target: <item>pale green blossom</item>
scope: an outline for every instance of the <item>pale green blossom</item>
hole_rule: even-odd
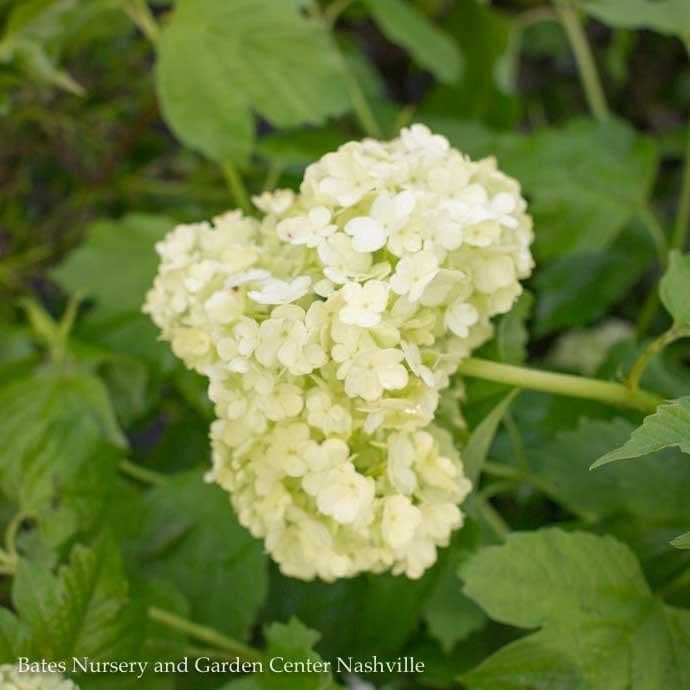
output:
[[[258,538],[288,576],[332,580],[366,571],[387,571],[420,578],[464,518],[459,507],[471,488],[452,440],[432,423],[439,404],[444,406],[444,417],[462,425],[456,393],[447,390],[460,362],[492,335],[491,317],[509,310],[522,290],[520,282],[531,273],[532,226],[518,184],[497,169],[495,159],[472,161],[422,125],[414,125],[389,142],[350,142],[307,168],[299,193],[282,190],[253,198],[264,215],[257,220],[232,211],[207,223],[178,226],[157,247],[161,267],[144,306],[178,356],[190,367],[207,376],[217,419],[212,425],[213,468],[208,477],[230,492],[238,519]]]

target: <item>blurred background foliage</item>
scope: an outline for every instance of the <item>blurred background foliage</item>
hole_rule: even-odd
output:
[[[0,652],[9,658],[20,649],[51,659],[70,654],[164,658],[194,652],[184,630],[146,614],[146,609],[173,612],[233,637],[300,656],[315,643],[306,628],[274,625],[295,616],[322,636],[315,647],[322,656],[411,653],[428,664],[421,678],[375,677],[382,688],[444,687],[519,634],[517,628],[493,621],[459,589],[458,564],[483,545],[501,541],[507,529],[531,530],[554,523],[614,535],[634,549],[651,585],[677,606],[690,606],[690,551],[673,551],[667,542],[690,527],[690,471],[679,450],[590,474],[586,468],[600,455],[623,442],[641,417],[590,403],[522,392],[496,434],[479,498],[485,503],[428,575],[417,583],[385,575],[330,584],[297,582],[280,576],[257,544],[236,524],[225,494],[200,480],[209,462],[207,427],[212,415],[202,381],[176,363],[139,309],[157,266],[152,247],[175,223],[208,218],[231,207],[250,209],[250,195],[279,186],[296,187],[307,164],[347,140],[364,136],[393,137],[404,124],[424,122],[471,156],[496,155],[502,168],[522,181],[535,220],[537,269],[516,309],[498,321],[496,338],[482,352],[491,358],[620,380],[649,339],[669,325],[654,291],[670,247],[686,250],[688,175],[684,162],[688,145],[690,7],[685,0],[494,0],[177,0],[0,0],[0,410],[0,490],[8,539],[2,557],[4,615],[0,616]],[[610,687],[596,669],[575,669],[541,653],[539,669],[497,683],[495,675],[469,674],[464,681],[472,690]],[[643,383],[670,398],[690,391],[689,346],[680,341],[652,361]],[[450,399],[443,415],[462,442],[506,393],[504,385],[468,381],[464,423]],[[158,689],[219,687],[223,677],[169,675],[131,684]],[[331,681],[294,676],[284,688],[326,688]],[[107,687],[107,678],[82,678],[81,687]],[[74,593],[95,591],[97,606]],[[264,680],[232,687],[273,687]],[[671,688],[631,683],[619,687]]]

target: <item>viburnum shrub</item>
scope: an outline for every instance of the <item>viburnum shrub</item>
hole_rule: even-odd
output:
[[[532,269],[532,222],[516,181],[499,170],[493,157],[474,162],[422,125],[412,125],[389,143],[370,139],[346,144],[307,168],[298,194],[283,189],[254,198],[260,219],[232,211],[207,223],[177,226],[156,248],[162,262],[145,307],[178,357],[209,379],[209,394],[218,417],[212,426],[213,468],[208,476],[230,492],[239,520],[264,542],[284,573],[298,578],[331,580],[367,571],[391,570],[418,579],[436,560],[436,547],[447,545],[452,531],[464,522],[459,505],[472,487],[448,432],[434,425],[434,413],[460,362],[492,335],[491,317],[510,311]]]
[[[0,665],[0,690],[78,690],[78,687],[70,680],[64,678],[60,675],[56,673],[31,673],[18,671],[16,667],[8,664]]]

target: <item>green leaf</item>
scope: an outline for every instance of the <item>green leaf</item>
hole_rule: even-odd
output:
[[[531,690],[588,690],[588,685],[573,662],[562,651],[553,648],[547,636],[542,633],[536,633],[504,646],[473,670],[461,677],[470,690],[523,690],[527,687]]]
[[[419,11],[412,5],[407,4],[404,0],[365,0],[374,19],[389,40],[404,47],[418,64],[427,69],[442,82],[455,82],[459,78],[461,69],[461,57],[457,46],[451,38],[435,26]]]
[[[173,228],[175,222],[163,216],[143,214],[130,214],[117,221],[103,220],[90,225],[86,241],[75,249],[58,268],[54,269],[50,275],[66,289],[72,293],[81,292],[94,299],[98,316],[109,316],[125,312],[139,312],[146,293],[153,281],[158,263],[158,258],[154,250],[154,244]]]
[[[512,128],[519,116],[519,105],[513,93],[515,64],[511,55],[513,44],[513,23],[507,13],[500,12],[480,0],[465,0],[452,4],[451,11],[443,16],[442,27],[457,43],[462,59],[462,75],[456,84],[439,84],[432,88],[420,106],[420,117],[439,116],[453,120],[476,120],[501,128]]]
[[[455,533],[450,546],[442,552],[437,566],[438,574],[424,611],[424,618],[428,626],[430,635],[438,641],[445,652],[449,653],[458,642],[483,626],[486,622],[486,617],[479,607],[463,593],[458,571],[459,565],[477,549],[479,538],[479,530],[474,522],[467,521],[461,530]]]
[[[70,562],[61,568],[57,577],[38,564],[22,562],[14,582],[12,593],[13,602],[22,620],[28,627],[29,645],[32,655],[54,660],[68,659],[73,656],[86,656],[96,659],[125,658],[136,650],[140,640],[136,632],[143,621],[138,618],[140,613],[129,601],[127,581],[124,576],[117,545],[108,539],[101,539],[95,547],[75,546],[71,554]]]
[[[297,618],[291,618],[287,624],[276,623],[266,626],[264,633],[267,643],[267,658],[276,660],[276,669],[285,663],[298,662],[307,662],[318,665],[322,663],[322,659],[313,649],[320,637],[319,633],[306,627]],[[221,690],[336,690],[339,686],[334,681],[330,672],[325,670],[317,672],[272,672],[267,661],[262,672],[232,682],[222,687]],[[328,663],[332,667],[332,662],[324,662],[324,669]]]
[[[475,157],[495,155],[500,168],[520,181],[529,199],[529,212],[534,217],[535,239],[533,250],[540,261],[570,255],[596,256],[611,246],[624,252],[615,258],[619,263],[631,254],[625,243],[618,245],[613,244],[627,224],[645,207],[656,174],[658,154],[653,141],[636,133],[626,122],[612,119],[604,123],[577,119],[560,128],[543,128],[529,135],[503,134],[477,128],[476,123],[460,123],[426,118],[432,124],[441,124],[440,130],[450,137],[451,142]],[[570,280],[594,269],[599,277],[606,270],[626,274],[631,271],[612,271],[611,266],[591,267],[582,263],[570,265]],[[613,284],[629,285],[632,280],[624,275]],[[637,259],[633,265],[633,283],[639,274]],[[599,307],[600,297],[591,301],[591,295],[587,299]],[[559,279],[563,280],[567,272],[564,266]],[[612,179],[617,180],[614,188],[609,184]],[[578,290],[584,287],[579,280]]]
[[[636,29],[648,29],[667,34],[678,35],[686,42],[690,40],[690,5],[684,0],[614,0],[579,0],[582,7],[590,14],[603,22],[615,26]]]
[[[656,412],[646,417],[641,426],[634,430],[626,443],[619,448],[607,453],[594,462],[591,469],[619,460],[639,457],[670,447],[678,447],[684,452],[690,454],[690,395],[659,406]]]
[[[266,563],[261,543],[255,540],[236,520],[227,493],[215,485],[205,483],[201,472],[193,471],[181,474],[149,492],[144,499],[144,511],[137,541],[132,547],[133,565],[145,577],[155,577],[173,584],[189,599],[193,620],[211,626],[233,636],[245,637],[265,596],[267,586]]]
[[[634,463],[616,463],[593,473],[588,469],[593,459],[624,442],[635,427],[629,422],[622,419],[604,421],[583,419],[576,429],[557,434],[552,441],[542,445],[529,456],[534,470],[550,487],[550,494],[575,514],[591,520],[600,520],[620,516],[629,521],[636,516],[647,528],[667,526],[672,530],[679,530],[690,521],[690,502],[686,501],[690,490],[690,476],[687,458],[675,450],[667,450],[640,459]]]
[[[656,173],[657,153],[652,140],[637,135],[627,124],[614,120],[603,123],[581,120],[574,121],[561,129],[542,129],[527,137],[506,137],[496,153],[500,165],[519,180],[530,195],[530,212],[534,217],[536,230],[534,250],[539,260],[580,252],[599,252],[610,246],[623,228],[646,203]],[[609,181],[616,179],[616,184],[612,188]]]
[[[535,332],[540,336],[565,328],[590,324],[606,314],[611,307],[622,299],[638,281],[652,260],[654,250],[639,227],[631,226],[606,250],[599,252],[578,252],[557,258],[539,270],[535,276],[534,285],[537,296],[535,312]]]
[[[304,661],[319,662],[322,658],[312,649],[320,637],[319,633],[309,629],[293,617],[287,624],[279,623],[274,623],[266,627],[264,633],[267,643],[267,650],[269,658],[281,658],[287,661]],[[285,673],[265,673],[259,676],[259,687],[263,690],[324,690],[336,687],[329,672],[314,673],[291,673],[289,677],[289,684],[285,682]]]
[[[0,418],[0,435],[4,440],[0,452],[0,487],[19,509],[36,516],[41,530],[55,546],[76,531],[90,529],[106,502],[112,487],[116,461],[126,443],[117,425],[105,389],[98,379],[85,374],[62,375],[48,372],[31,378],[20,379],[0,389],[0,406],[5,412]]]
[[[537,659],[529,665],[541,684],[535,687],[551,687],[546,682],[557,672],[566,673],[575,666],[592,690],[649,690],[669,687],[686,690],[690,687],[690,667],[685,661],[690,656],[690,612],[668,607],[652,595],[633,554],[627,547],[613,539],[584,533],[568,533],[558,529],[547,529],[536,532],[511,534],[503,545],[484,548],[463,567],[466,593],[484,608],[494,620],[524,628],[541,628],[538,637],[531,638],[562,656],[562,662],[554,659],[544,666],[542,650],[536,650]],[[516,669],[513,687],[519,682],[520,669]]]
[[[252,148],[254,128],[252,110],[279,128],[322,123],[326,117],[341,113],[349,107],[348,92],[344,85],[343,65],[330,36],[322,26],[300,14],[294,4],[264,0],[179,0],[170,24],[164,28],[159,39],[156,75],[159,98],[165,119],[179,138],[187,145],[218,161],[246,159]]]
[[[20,640],[24,633],[23,627],[14,614],[9,610],[4,608],[0,608],[0,663],[15,663],[20,649]]]
[[[320,652],[329,659],[338,656],[366,657],[374,647],[379,655],[393,655],[401,650],[418,626],[425,606],[432,593],[436,580],[436,573],[431,569],[420,581],[387,574],[376,575],[370,574],[331,583],[316,581],[304,582],[272,572],[271,584],[264,621],[286,620],[296,616],[310,627],[320,631],[322,638],[318,647]]]
[[[476,484],[498,428],[510,404],[519,391],[515,389],[503,398],[479,424],[472,432],[462,451],[462,458],[465,474],[475,486]]]
[[[659,284],[659,292],[662,302],[673,318],[675,325],[690,326],[690,254],[684,255],[674,249],[669,255],[669,265]]]
[[[690,531],[683,534],[672,540],[671,544],[675,547],[679,549],[690,549]]]

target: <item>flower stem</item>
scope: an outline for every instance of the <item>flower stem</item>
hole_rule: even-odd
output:
[[[245,214],[251,214],[252,210],[249,200],[248,193],[241,176],[233,163],[226,161],[221,166],[225,179],[229,189],[232,194],[237,205]]]
[[[654,243],[657,253],[660,266],[665,269],[668,263],[668,243],[664,229],[653,211],[649,206],[645,206],[640,210],[639,215],[640,219],[648,231]]]
[[[154,486],[159,486],[165,483],[167,479],[165,475],[142,467],[124,458],[119,464],[119,468],[122,473],[142,483]]]
[[[577,63],[580,76],[590,110],[597,120],[602,121],[608,119],[610,114],[593,55],[576,9],[570,0],[556,0],[556,7],[559,17],[568,37]]]
[[[690,337],[690,328],[686,327],[673,326],[651,342],[649,346],[645,349],[636,361],[630,371],[627,382],[631,391],[636,392],[639,390],[639,384],[643,374],[652,358],[669,344],[681,338]]]
[[[159,28],[155,18],[145,0],[125,0],[123,4],[123,10],[151,43],[155,44],[159,35]]]
[[[258,650],[231,638],[209,627],[194,623],[177,615],[155,607],[150,607],[147,612],[151,620],[184,633],[196,639],[233,655],[238,658],[250,661],[259,661],[263,660],[263,654]]]
[[[511,531],[509,526],[497,511],[485,497],[477,495],[474,504],[478,513],[501,541],[505,541],[506,538]]]
[[[458,371],[465,376],[474,377],[518,387],[598,401],[616,406],[636,409],[646,412],[653,412],[664,400],[659,396],[643,390],[632,390],[628,387],[618,383],[552,372],[542,371],[475,358],[469,358],[460,363]]]
[[[688,130],[681,192],[674,230],[671,242],[671,248],[684,251],[690,219],[690,123],[688,123]]]

